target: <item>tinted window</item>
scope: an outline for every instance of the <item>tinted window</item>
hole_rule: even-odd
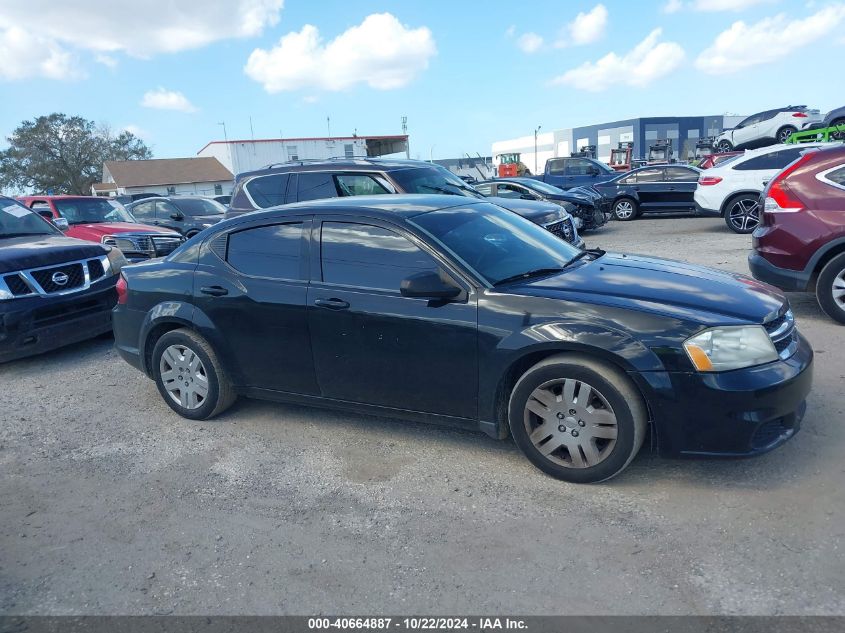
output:
[[[478,192],[446,169],[438,166],[427,167],[404,169],[391,171],[390,175],[401,188],[403,193],[438,193],[462,195],[479,198]]]
[[[154,218],[154,202],[143,202],[132,207],[130,211],[135,218],[139,220],[149,220]]]
[[[374,226],[350,223],[324,222],[322,226],[322,273],[324,282],[367,288],[399,291],[401,281],[410,275],[424,271],[437,271],[439,267],[435,260],[404,237],[395,232]]]
[[[513,199],[519,199],[524,195],[530,195],[530,192],[526,188],[509,183],[502,183],[498,185],[498,196]]]
[[[285,195],[289,178],[289,173],[258,177],[251,180],[245,185],[245,189],[256,205],[260,208],[266,208],[283,204],[285,203]]]
[[[213,199],[193,198],[185,198],[174,202],[185,215],[194,216],[204,216],[222,214],[225,212],[225,207],[221,204]]]
[[[636,173],[636,181],[639,183],[658,182],[663,181],[664,177],[662,168],[650,168],[648,169],[644,169]]]
[[[567,159],[567,175],[576,176],[584,176],[589,175],[589,172],[596,168],[590,161],[583,159],[575,158]]]
[[[332,175],[329,173],[309,172],[300,172],[298,175],[298,201],[331,198],[339,196]]]
[[[831,171],[826,174],[826,179],[841,186],[845,186],[845,166],[843,166],[838,169]]]
[[[619,180],[618,183],[625,185],[629,184],[633,184],[637,182],[637,174],[633,173]]]
[[[681,167],[669,167],[664,170],[666,180],[676,182],[694,182],[698,180],[698,173],[693,170]]]
[[[59,231],[46,222],[38,215],[12,199],[0,197],[0,238],[24,235],[59,234]]]
[[[302,242],[302,223],[289,223],[248,229],[230,234],[228,240],[227,262],[234,268],[249,275],[282,279],[301,279],[300,265]]]
[[[177,207],[165,200],[155,202],[157,217],[161,219],[176,219],[171,217],[171,215],[178,214],[179,210]]]
[[[566,163],[565,159],[556,159],[547,161],[548,171],[549,175],[559,175],[561,176],[565,174]]]
[[[335,176],[340,195],[344,196],[377,195],[391,193],[386,186],[383,180],[366,174],[339,174]]]
[[[763,155],[752,158],[744,162],[734,166],[733,169],[740,170],[780,170],[798,158],[802,149],[800,148],[791,148],[768,153]]]

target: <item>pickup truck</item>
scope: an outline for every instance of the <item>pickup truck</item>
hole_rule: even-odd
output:
[[[595,183],[608,181],[619,174],[607,165],[594,159],[579,157],[571,157],[567,158],[552,158],[547,160],[544,174],[528,176],[565,190],[580,186],[587,187]]]

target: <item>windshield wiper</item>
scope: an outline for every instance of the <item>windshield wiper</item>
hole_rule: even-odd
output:
[[[563,267],[549,267],[545,268],[540,268],[517,274],[507,277],[498,281],[493,284],[494,287],[506,284],[512,282],[525,280],[532,277],[554,274],[563,270]]]
[[[597,258],[603,256],[607,252],[599,248],[595,248],[591,249],[585,249],[581,251],[574,256],[566,262],[563,266],[563,269],[578,261],[584,257],[591,255]]]

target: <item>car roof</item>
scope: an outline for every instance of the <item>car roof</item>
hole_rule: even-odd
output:
[[[489,200],[459,195],[427,194],[392,194],[386,195],[336,197],[281,205],[249,213],[250,217],[256,217],[260,215],[273,215],[280,211],[290,214],[301,212],[318,212],[326,214],[347,215],[367,214],[389,219],[397,217],[408,218],[438,210],[485,203],[491,204]]]
[[[19,199],[40,199],[51,200],[74,199],[99,199],[108,200],[108,197],[100,196],[71,195],[64,195],[34,195],[20,196]]]
[[[424,161],[403,159],[361,158],[336,158],[336,159],[302,160],[271,164],[258,169],[237,174],[236,180],[251,176],[272,174],[317,171],[370,171],[377,170],[382,171],[426,167],[439,167],[438,165]]]

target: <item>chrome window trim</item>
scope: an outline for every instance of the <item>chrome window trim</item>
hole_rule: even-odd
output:
[[[827,175],[832,172],[845,168],[845,163],[840,163],[840,164],[828,169],[818,173],[815,176],[816,179],[823,183],[841,190],[845,191],[845,185],[840,184],[833,181],[827,178]]]

